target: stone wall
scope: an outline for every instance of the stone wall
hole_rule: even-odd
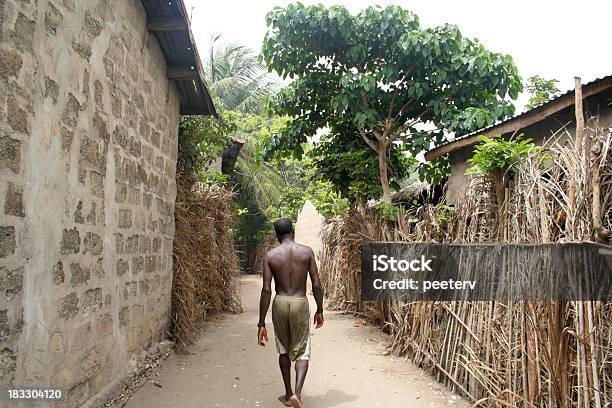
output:
[[[171,281],[179,102],[176,87],[165,78],[166,63],[154,37],[147,33],[145,12],[139,0],[0,0],[0,291],[0,385],[54,385],[69,391],[69,406],[75,406],[92,397],[124,372],[131,355],[165,336],[169,314]]]
[[[319,213],[314,205],[307,199],[298,215],[295,227],[295,242],[306,245],[312,248],[315,254],[317,261],[320,259],[320,253],[322,242],[320,234],[325,222],[325,218]]]

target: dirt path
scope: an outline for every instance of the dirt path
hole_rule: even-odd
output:
[[[259,278],[248,277],[243,280],[243,300],[245,312],[239,315],[226,315],[211,321],[204,336],[191,350],[192,354],[174,355],[167,360],[153,380],[159,385],[149,383],[139,390],[128,404],[127,408],[147,408],[270,407],[283,407],[275,400],[284,390],[277,364],[277,358],[272,335],[266,348],[259,347],[256,342],[256,330],[258,299],[260,288]],[[303,401],[305,408],[438,407],[469,407],[464,400],[448,391],[409,362],[383,355],[384,347],[380,332],[374,328],[353,326],[357,319],[328,311],[324,328],[316,331],[313,337],[313,355],[304,391]]]

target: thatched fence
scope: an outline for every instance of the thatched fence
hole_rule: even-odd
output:
[[[587,153],[552,141],[546,148],[548,161],[544,167],[540,158],[534,156],[520,165],[507,186],[505,209],[498,211],[493,180],[484,176],[473,179],[464,200],[452,210],[445,206],[426,205],[408,213],[401,213],[397,223],[384,222],[371,210],[354,211],[349,215],[331,220],[324,230],[321,270],[330,307],[360,314],[382,326],[391,336],[390,350],[411,360],[434,375],[440,381],[481,407],[612,407],[612,304],[601,302],[519,302],[513,301],[447,302],[360,302],[360,244],[384,241],[462,243],[534,243],[603,241],[612,227],[612,157],[610,132],[591,129]]]
[[[189,344],[197,338],[207,316],[226,311],[237,313],[242,310],[239,297],[240,283],[240,275],[238,261],[230,234],[230,230],[232,223],[231,192],[219,186],[179,181],[178,186],[175,213],[176,226],[173,258],[174,264],[172,294],[171,329],[174,340],[179,345]]]

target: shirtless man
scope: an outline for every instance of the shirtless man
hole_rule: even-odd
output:
[[[293,239],[293,225],[289,219],[280,219],[274,222],[274,228],[280,245],[266,253],[263,264],[263,287],[261,291],[258,330],[258,343],[264,347],[268,340],[265,320],[271,299],[271,282],[274,277],[276,294],[272,306],[272,317],[276,339],[276,347],[279,354],[279,364],[285,388],[285,394],[277,399],[286,406],[302,408],[301,399],[302,389],[308,369],[311,348],[310,335],[310,312],[306,293],[307,275],[311,279],[313,294],[317,307],[314,317],[315,328],[319,328],[324,324],[323,309],[323,293],[313,250],[309,247],[295,243]],[[291,384],[291,362],[295,362],[296,381],[294,394]]]

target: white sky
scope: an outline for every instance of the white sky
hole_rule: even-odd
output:
[[[477,37],[491,51],[506,53],[512,55],[523,79],[535,74],[560,80],[559,88],[563,91],[573,88],[574,76],[581,76],[584,83],[612,73],[612,0],[517,0],[504,2],[492,0],[407,0],[402,1],[332,0],[309,1],[303,0],[304,4],[322,3],[327,6],[342,4],[354,14],[370,5],[397,4],[416,13],[419,17],[422,26],[434,26],[446,23],[457,24],[464,36]],[[266,30],[265,14],[274,7],[288,5],[291,1],[271,0],[223,0],[219,1],[185,0],[188,10],[192,10],[192,26],[200,54],[205,55],[213,33],[222,34],[222,40],[246,45],[259,53]],[[525,97],[519,98],[519,106],[524,103]]]

